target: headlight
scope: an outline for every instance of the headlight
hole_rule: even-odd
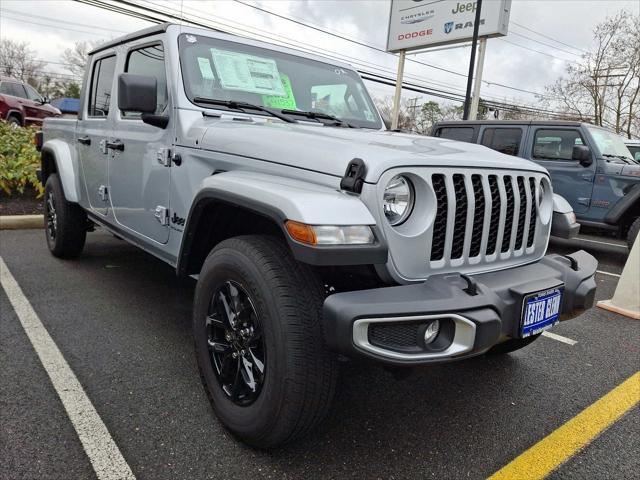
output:
[[[541,205],[545,195],[545,190],[544,183],[542,182],[540,182],[538,192],[538,194],[537,203],[539,207]]]
[[[415,198],[413,185],[409,179],[401,175],[397,175],[391,179],[385,188],[383,199],[383,205],[384,213],[387,219],[392,226],[396,226],[402,224],[411,214],[414,204]]]

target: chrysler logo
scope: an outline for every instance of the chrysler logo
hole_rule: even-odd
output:
[[[448,22],[444,24],[444,31],[447,35],[448,34],[452,31],[454,23],[455,22]]]

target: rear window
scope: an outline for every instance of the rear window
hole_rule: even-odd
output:
[[[109,56],[96,61],[94,65],[92,77],[88,109],[88,115],[92,117],[108,117],[110,102],[116,60],[116,56]]]
[[[436,136],[453,140],[468,142],[472,143],[474,130],[472,127],[440,127],[436,132]]]
[[[505,154],[516,156],[518,155],[522,136],[522,129],[518,128],[488,128],[484,130],[482,138],[482,145],[486,146],[492,149]]]

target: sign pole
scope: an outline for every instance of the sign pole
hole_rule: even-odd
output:
[[[474,84],[474,88],[469,117],[470,120],[476,120],[478,111],[480,96],[480,92],[482,80],[483,68],[487,41],[487,37],[481,37],[478,48],[479,49]]]
[[[475,16],[473,36],[471,53],[469,65],[469,69],[465,99],[463,120],[468,120],[469,118],[471,95],[471,91],[477,43],[478,39],[478,35],[481,17],[481,12],[482,0],[477,0]]]
[[[402,89],[403,75],[406,51],[402,49],[399,53],[398,62],[398,66],[396,82],[396,87],[394,96],[392,117],[391,130],[395,130],[398,129],[398,122],[400,109],[401,93]]]

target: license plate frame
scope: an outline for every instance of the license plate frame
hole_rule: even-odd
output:
[[[523,297],[519,330],[520,337],[525,338],[542,332],[554,326],[559,322],[564,296],[564,283],[550,288],[530,293]],[[542,319],[536,318],[539,317],[542,312]],[[553,303],[548,302],[552,299]]]

